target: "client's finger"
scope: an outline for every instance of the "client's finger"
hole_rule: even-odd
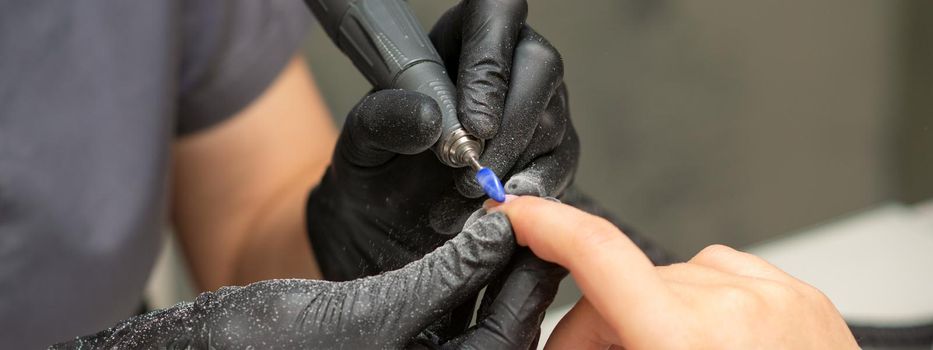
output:
[[[662,313],[669,298],[669,293],[648,258],[625,236],[613,225],[604,219],[591,215],[572,207],[535,197],[518,197],[490,210],[505,212],[509,218],[519,244],[526,245],[537,255],[543,259],[557,263],[567,268],[574,277],[584,294],[615,329],[624,329],[624,332],[651,332],[658,329],[657,325],[642,321],[645,315]]]

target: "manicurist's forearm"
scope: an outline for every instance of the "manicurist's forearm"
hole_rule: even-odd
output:
[[[242,285],[261,280],[275,278],[322,278],[313,254],[306,232],[305,205],[308,191],[315,185],[323,172],[326,164],[316,164],[306,173],[301,175],[277,193],[267,205],[263,207],[253,221],[253,226],[249,228],[239,249],[233,278],[234,284]]]
[[[315,185],[330,159],[336,138],[336,131],[321,97],[302,58],[296,56],[259,97],[230,119],[196,134],[179,139],[173,146],[173,166],[172,221],[199,290],[214,290],[223,286],[279,277],[310,277],[316,275],[304,229],[304,204],[309,189]]]

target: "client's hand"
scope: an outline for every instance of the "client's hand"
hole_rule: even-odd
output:
[[[602,349],[614,344],[628,349],[717,348],[743,349],[764,348],[812,349],[857,349],[857,344],[836,308],[820,291],[789,275],[760,258],[722,246],[709,246],[686,263],[655,267],[635,245],[613,225],[601,218],[587,214],[572,207],[533,197],[519,197],[493,209],[508,214],[519,245],[527,245],[538,257],[567,267],[585,295],[560,322],[547,344],[547,348]]]

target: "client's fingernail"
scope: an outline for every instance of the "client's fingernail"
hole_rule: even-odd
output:
[[[495,212],[500,210],[499,208],[502,204],[507,203],[513,200],[519,196],[513,195],[505,195],[505,199],[504,202],[500,203],[496,201],[491,199],[487,199],[483,204],[483,209],[489,212]]]

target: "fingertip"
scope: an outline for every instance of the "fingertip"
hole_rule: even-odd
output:
[[[498,212],[494,212],[480,217],[464,230],[472,233],[474,235],[479,235],[494,241],[504,241],[508,247],[514,246],[514,239],[512,239],[512,228],[510,220],[504,213]]]
[[[412,131],[414,140],[411,144],[411,148],[399,153],[408,154],[414,154],[422,152],[431,147],[440,137],[443,129],[442,122],[442,113],[436,101],[429,97],[419,93],[415,93],[413,97],[419,100],[414,104],[409,127]]]
[[[454,260],[469,259],[474,266],[495,264],[504,265],[510,257],[515,247],[515,243],[509,219],[503,213],[494,213],[480,216],[475,221],[463,228],[462,232],[444,244],[444,248],[436,250],[427,256],[442,254],[441,259]],[[461,252],[456,254],[436,253],[441,250]],[[454,267],[464,264],[460,263],[447,265]]]
[[[523,174],[518,174],[513,176],[506,182],[505,187],[507,193],[519,195],[529,195],[541,197],[547,195],[540,181],[536,181]]]
[[[494,212],[486,215],[490,217],[490,221],[499,228],[510,228],[510,221],[507,216],[503,213],[498,212]]]
[[[433,145],[441,135],[442,126],[440,109],[435,101],[428,96],[415,92],[394,89],[374,92],[363,99],[353,110],[347,122],[353,135],[351,139],[360,146],[359,157],[366,158],[375,153],[386,152],[412,155],[423,152]]]

